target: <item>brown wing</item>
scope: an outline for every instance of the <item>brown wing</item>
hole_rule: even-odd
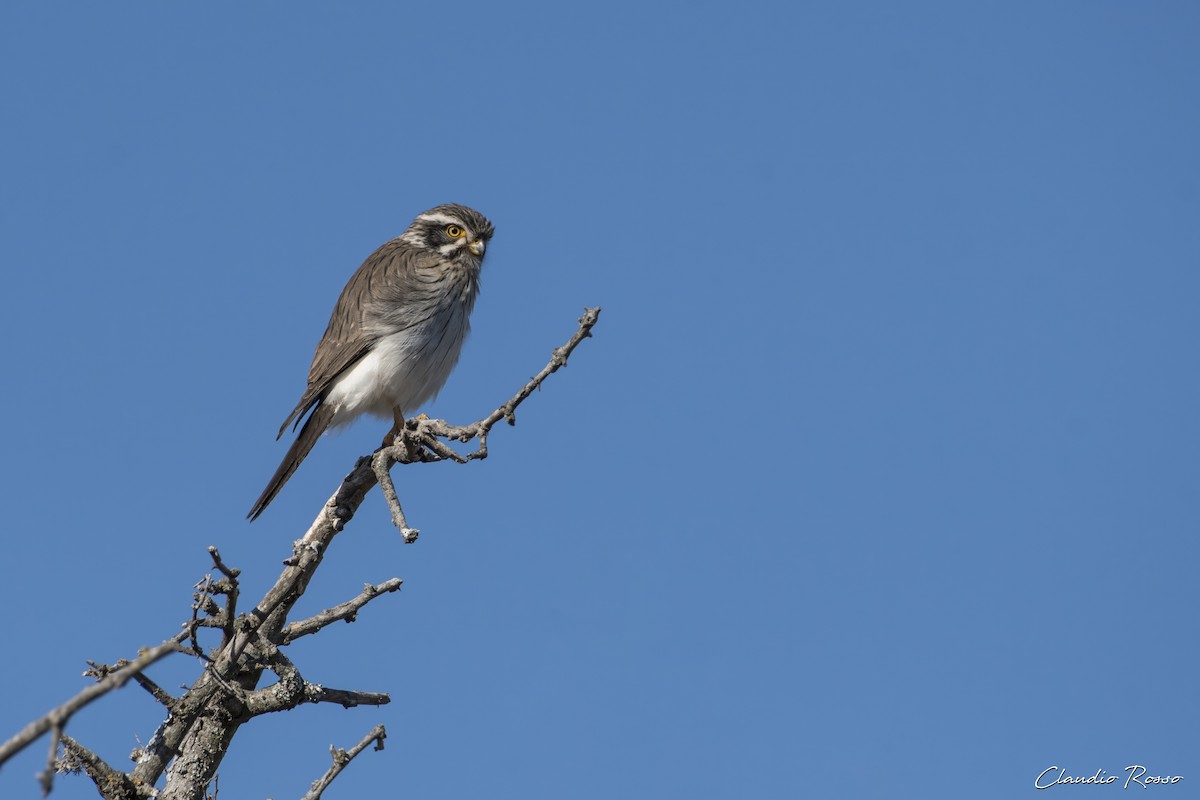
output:
[[[305,414],[322,401],[339,377],[370,351],[380,337],[380,332],[366,325],[366,316],[374,314],[368,299],[378,294],[372,291],[382,281],[395,278],[397,273],[404,270],[405,244],[395,239],[384,244],[368,257],[348,281],[337,301],[326,329],[315,351],[308,375],[308,385],[297,405],[281,425],[277,438],[281,437],[290,424],[299,425]]]
[[[303,421],[300,433],[248,515],[252,522],[260,515],[282,488],[333,421],[336,410],[323,402],[339,377],[372,349],[383,335],[423,321],[423,317],[397,313],[403,299],[420,293],[412,283],[422,264],[436,261],[438,255],[416,251],[397,238],[383,245],[367,258],[347,283],[336,303],[325,332],[315,351],[308,378],[308,385],[299,402],[280,428],[278,439],[293,421],[297,427]]]
[[[280,428],[277,440],[294,420],[297,427],[304,421],[299,434],[247,516],[252,521],[261,515],[331,424],[336,410],[322,402],[338,377],[368,352],[378,340],[380,334],[365,323],[365,315],[372,312],[367,306],[371,286],[382,276],[396,268],[402,250],[399,242],[394,240],[382,246],[367,258],[346,284],[336,303],[325,332],[316,349],[309,373],[308,385],[299,402]]]

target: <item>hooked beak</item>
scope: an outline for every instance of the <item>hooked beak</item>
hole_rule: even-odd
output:
[[[468,248],[471,253],[476,256],[482,256],[486,249],[484,240],[480,239],[481,240],[476,240],[469,243]]]

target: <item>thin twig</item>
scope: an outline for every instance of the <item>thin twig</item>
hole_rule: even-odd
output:
[[[64,735],[62,725],[57,724],[52,727],[50,745],[47,765],[44,771],[38,775],[38,780],[41,787],[43,797],[48,796],[52,791],[59,746]]]
[[[93,781],[103,798],[137,798],[150,796],[147,787],[139,787],[124,773],[112,767],[97,754],[70,737],[63,734],[62,739],[64,754],[59,763],[60,768],[65,771],[83,770]]]
[[[133,676],[134,680],[144,689],[152,695],[156,701],[157,701],[169,710],[173,710],[176,704],[176,698],[164,690],[155,682],[143,674],[139,673]]]
[[[226,591],[227,600],[225,606],[223,631],[224,641],[230,641],[233,637],[239,588],[238,578],[240,574],[240,570],[236,568],[231,568],[224,564],[216,547],[210,546],[208,550],[216,568],[225,576],[228,587]]]
[[[364,692],[328,688],[304,680],[295,664],[276,647],[268,644],[270,652],[268,657],[269,667],[279,678],[278,683],[250,692],[244,693],[242,697],[247,715],[252,717],[292,709],[304,703],[335,703],[347,708],[363,705],[384,705],[390,703],[390,696],[386,693]]]
[[[372,468],[392,515],[392,520],[408,544],[415,541],[419,532],[409,526],[390,477],[392,464],[450,460],[460,463],[487,458],[487,434],[501,419],[515,425],[515,409],[543,384],[549,376],[566,365],[572,352],[591,332],[598,320],[601,308],[588,308],[579,320],[579,327],[567,342],[553,351],[549,363],[510,399],[486,417],[466,426],[451,426],[443,420],[409,419],[396,438],[396,443],[376,451],[371,460]],[[443,443],[441,439],[465,442],[478,438],[479,448],[465,456],[457,453]]]
[[[336,704],[348,709],[360,706],[378,706],[390,704],[390,694],[385,692],[370,692],[336,689],[305,682],[305,688],[304,703],[327,703]]]
[[[378,585],[366,584],[362,593],[347,602],[331,608],[309,618],[286,625],[282,630],[280,644],[286,645],[298,638],[314,633],[332,623],[341,620],[354,622],[358,611],[369,602],[382,594],[398,591],[404,581],[398,578],[393,578]]]
[[[404,542],[410,544],[415,542],[419,536],[420,530],[409,527],[389,472],[391,464],[395,462],[389,451],[393,449],[389,447],[377,451],[372,458],[371,462],[382,492],[390,509],[393,523],[400,532]]]
[[[503,418],[511,425],[515,424],[514,410],[531,394],[539,388],[544,380],[559,369],[566,366],[570,355],[583,340],[591,337],[591,331],[597,322],[601,309],[597,307],[584,310],[584,314],[579,320],[580,327],[567,343],[553,351],[550,362],[509,401],[500,407],[481,422],[481,433],[486,433]]]
[[[190,636],[189,630],[184,630],[173,638],[143,652],[138,658],[111,672],[104,678],[38,719],[31,722],[13,737],[0,746],[0,765],[48,731],[56,727],[61,729],[75,712],[112,690],[122,686],[135,675],[172,652],[186,652],[180,644]]]
[[[312,784],[311,789],[302,796],[300,800],[319,800],[323,792],[348,764],[372,742],[376,742],[375,751],[384,750],[384,741],[386,737],[386,731],[384,726],[380,723],[357,744],[349,750],[336,749],[331,745],[330,750],[333,763],[323,776]]]

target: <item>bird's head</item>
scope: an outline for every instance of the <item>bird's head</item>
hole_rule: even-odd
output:
[[[435,207],[419,215],[400,238],[419,248],[439,253],[443,257],[451,260],[470,259],[477,263],[481,261],[494,230],[492,223],[474,209],[459,204],[448,204]]]

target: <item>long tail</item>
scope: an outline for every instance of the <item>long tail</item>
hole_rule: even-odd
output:
[[[322,402],[315,408],[302,427],[299,434],[290,447],[284,458],[261,495],[255,503],[247,516],[251,522],[258,518],[290,478],[313,447],[318,439],[328,428],[334,416],[334,406]]]

